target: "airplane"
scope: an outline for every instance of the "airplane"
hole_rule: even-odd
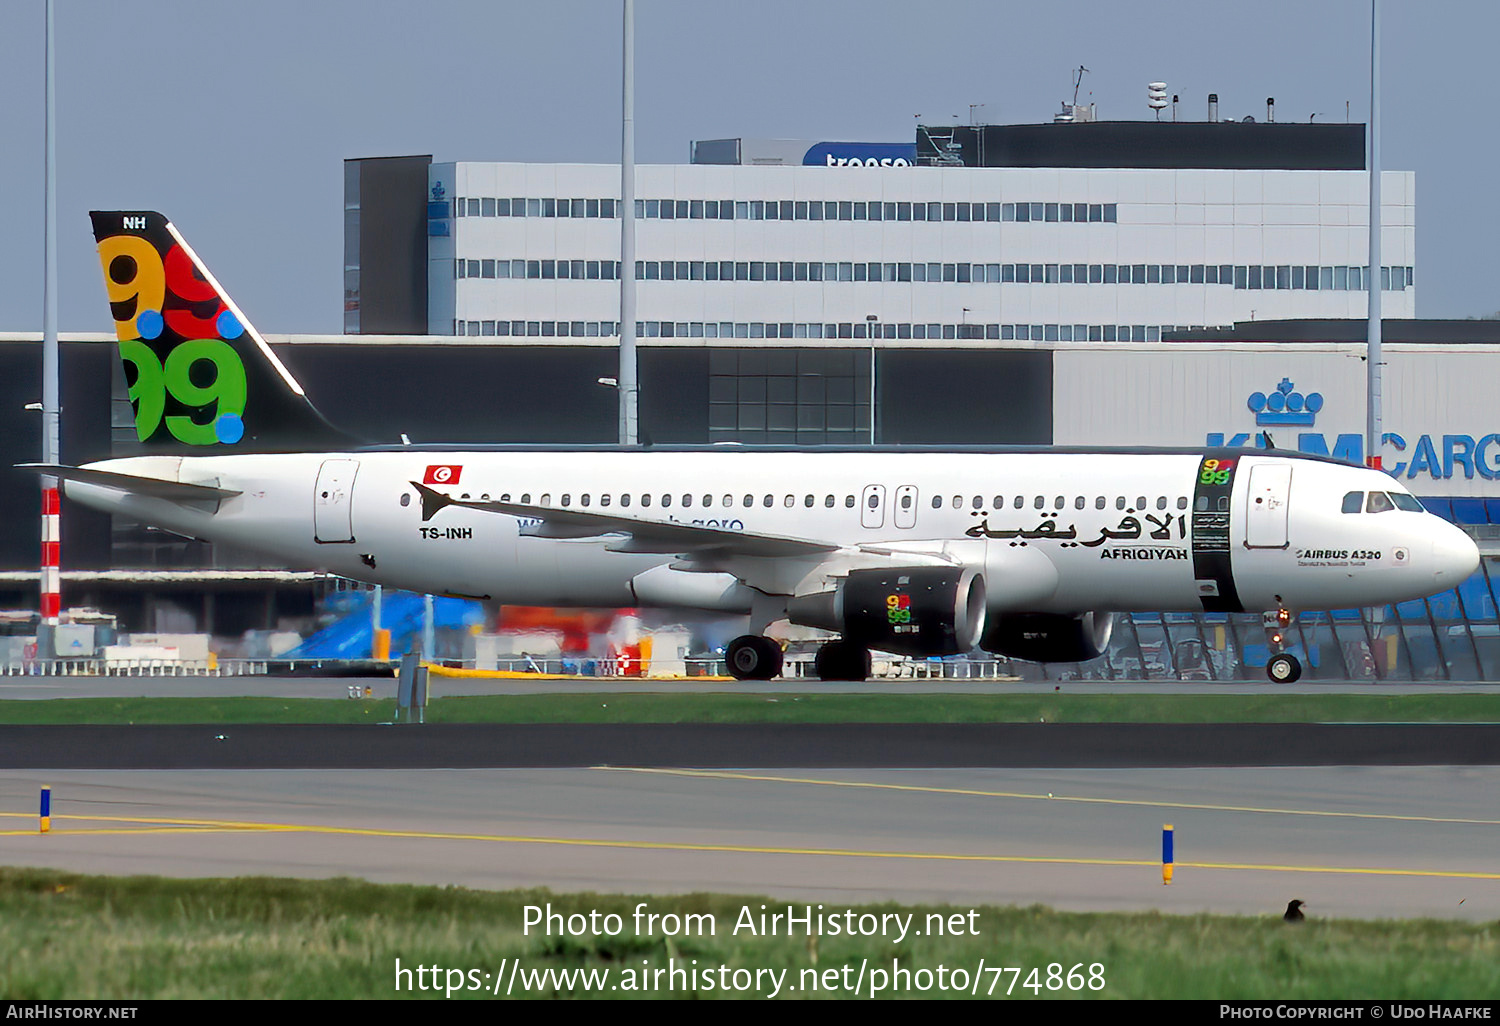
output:
[[[749,631],[726,646],[726,668],[737,679],[771,679],[782,669],[782,650],[764,631],[780,619],[837,633],[816,655],[815,670],[823,680],[865,679],[874,650],[924,658],[983,651],[1038,662],[1080,662],[1100,656],[1109,645],[1114,611],[1266,612],[1272,682],[1297,681],[1302,665],[1281,641],[1293,611],[1380,606],[1454,588],[1478,567],[1478,549],[1466,533],[1430,513],[1393,477],[1331,458],[1273,450],[1188,448],[601,446],[362,444],[331,425],[173,225],[156,212],[96,212],[91,215],[143,454],[77,466],[27,465],[62,480],[69,499],[186,536],[263,552],[283,562],[385,586],[520,605],[667,607],[749,615]]]

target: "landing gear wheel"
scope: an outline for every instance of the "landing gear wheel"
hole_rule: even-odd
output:
[[[735,638],[726,648],[725,662],[730,675],[739,680],[768,680],[778,675],[782,669],[783,655],[780,645],[772,639],[756,635],[746,635]]]
[[[864,681],[869,677],[871,670],[871,656],[869,650],[853,642],[841,640],[825,643],[816,653],[814,663],[815,672],[821,681]]]
[[[1282,653],[1271,658],[1267,664],[1267,675],[1272,682],[1280,684],[1287,684],[1295,682],[1301,677],[1302,667],[1299,660],[1290,654]]]

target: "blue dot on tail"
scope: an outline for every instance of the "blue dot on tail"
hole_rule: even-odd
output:
[[[156,310],[145,310],[140,313],[136,319],[135,325],[139,337],[143,339],[156,339],[161,335],[164,325],[162,314]]]
[[[242,419],[239,415],[231,413],[224,413],[217,418],[214,425],[215,435],[220,443],[231,444],[240,441],[244,434],[244,425]]]
[[[228,309],[219,314],[216,322],[216,326],[221,338],[227,340],[235,339],[243,333],[243,327],[235,315]]]

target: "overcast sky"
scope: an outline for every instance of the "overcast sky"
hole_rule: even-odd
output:
[[[620,3],[616,0],[149,0],[57,0],[60,329],[105,331],[111,328],[87,217],[89,209],[159,209],[175,222],[260,329],[271,332],[341,332],[342,159],[428,152],[437,160],[616,162],[619,149]],[[1220,117],[1264,116],[1266,96],[1276,96],[1277,121],[1367,119],[1369,0],[1209,0],[1173,5],[1097,0],[1045,3],[986,0],[637,0],[637,155],[640,162],[684,162],[691,139],[736,136],[875,141],[911,141],[915,114],[934,124],[969,119],[972,103],[993,123],[1046,122],[1071,90],[1070,70],[1086,65],[1083,92],[1105,119],[1146,119],[1146,82],[1159,79],[1182,98],[1181,117],[1203,119],[1209,91],[1220,94]],[[1384,7],[1383,164],[1417,173],[1418,315],[1461,318],[1500,310],[1491,249],[1500,228],[1493,45],[1500,36],[1500,4],[1481,2],[1386,3]],[[0,232],[0,330],[40,330],[42,311],[43,0],[11,0],[0,6]]]

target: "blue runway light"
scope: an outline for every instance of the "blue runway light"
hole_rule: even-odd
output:
[[[1162,831],[1162,859],[1163,867],[1162,872],[1164,885],[1169,885],[1172,881],[1174,866],[1174,829],[1172,824],[1165,824]]]

